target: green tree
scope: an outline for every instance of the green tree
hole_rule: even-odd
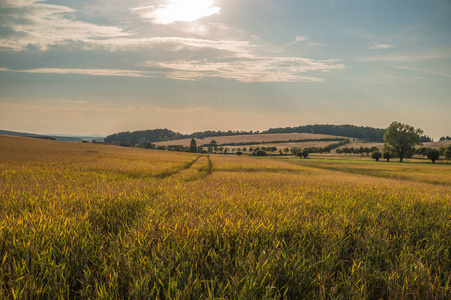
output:
[[[446,149],[444,153],[444,156],[446,160],[451,160],[451,146],[449,147],[450,149]]]
[[[297,147],[292,147],[294,148],[290,148],[292,149],[290,150],[293,156],[298,156],[298,155],[301,151],[301,149]]]
[[[383,156],[383,158],[387,160],[388,163],[391,157],[392,157],[389,151],[384,151]]]
[[[372,153],[372,158],[376,160],[377,161],[379,161],[380,158],[382,158],[382,153],[378,151],[376,151]]]
[[[189,150],[194,153],[197,152],[197,144],[194,138],[192,138],[190,144]]]
[[[236,155],[241,156],[243,153],[244,152],[238,151],[237,150]]]
[[[435,162],[435,161],[439,159],[440,155],[439,151],[436,149],[431,149],[427,152],[427,156],[429,160],[430,159],[434,164]]]
[[[300,151],[300,155],[302,155],[302,157],[307,158],[309,154],[309,151],[307,149],[303,149],[301,153]]]
[[[267,155],[266,151],[262,150],[257,150],[253,152],[252,155],[255,156],[265,156]]]
[[[414,146],[420,144],[421,136],[424,132],[420,129],[416,129],[412,126],[394,121],[396,122],[391,123],[386,132],[384,136],[384,140],[387,148],[397,154],[400,159],[400,162],[402,162],[404,157],[410,156],[414,151]]]

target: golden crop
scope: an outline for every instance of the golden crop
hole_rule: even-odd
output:
[[[0,298],[289,298],[293,299],[336,298],[449,298],[451,277],[451,167],[447,165],[417,164],[396,164],[316,160],[280,160],[218,155],[205,155],[72,143],[66,143],[1,136],[0,144]]]

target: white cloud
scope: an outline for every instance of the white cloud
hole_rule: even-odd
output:
[[[388,49],[396,47],[394,45],[384,44],[376,43],[372,43],[369,47],[370,49],[375,50]]]
[[[159,71],[133,70],[101,69],[76,69],[54,68],[45,68],[21,70],[12,70],[5,68],[0,68],[0,71],[5,71],[42,74],[74,74],[94,76],[110,76],[133,77],[149,78],[159,76],[164,73],[167,78],[182,80],[199,80],[210,77],[217,77],[227,79],[231,79],[243,82],[319,82],[325,80],[321,78],[301,75],[308,72],[315,71],[327,72],[331,70],[344,68],[345,67],[336,60],[314,60],[305,58],[291,57],[244,57],[229,59],[223,61],[207,60],[185,61],[187,60],[169,61],[151,61],[147,62],[146,66]],[[59,101],[60,104],[69,102]]]
[[[288,43],[289,46],[294,45],[300,42],[307,40],[307,37],[301,36],[296,36],[294,40],[292,42]]]
[[[248,59],[240,59],[220,62],[202,61],[153,62],[148,62],[149,66],[166,69],[167,77],[170,78],[184,80],[197,80],[208,77],[218,77],[237,80],[243,82],[317,82],[325,80],[317,77],[305,76],[299,75],[311,71],[326,71],[344,68],[344,65],[338,64],[336,60],[313,60],[305,58],[289,57],[253,57]]]
[[[150,4],[145,4],[133,9],[135,11],[143,18],[147,19],[151,22],[157,24],[170,24],[178,21],[185,22],[191,22],[199,19],[203,17],[210,16],[214,14],[218,14],[220,12],[220,8],[214,5],[213,0],[167,0],[167,4],[157,6]]]
[[[5,68],[1,68],[0,71],[6,71],[28,73],[51,74],[75,74],[95,76],[109,76],[132,77],[136,77],[149,78],[152,72],[148,71],[126,70],[102,69],[77,69],[55,68],[44,68],[21,70],[12,70]]]
[[[119,38],[97,41],[93,47],[100,47],[107,48],[114,51],[117,51],[135,48],[144,48],[148,49],[149,46],[155,46],[159,45],[168,47],[168,50],[176,51],[181,49],[181,47],[204,48],[208,48],[230,52],[229,55],[238,56],[248,56],[251,50],[260,47],[258,46],[250,45],[249,41],[218,40],[201,39],[195,38],[173,37],[152,37],[150,38],[141,38],[137,39],[131,38]]]
[[[75,41],[89,42],[93,42],[97,39],[101,39],[128,36],[128,34],[118,27],[112,26],[102,26],[74,20],[74,10],[65,6],[47,4],[36,0],[23,0],[19,1],[10,1],[0,4],[0,9],[4,10],[2,19],[0,23],[15,32],[16,35],[0,38],[0,47],[12,49],[16,51],[21,51],[30,46],[43,50],[47,50],[49,46],[65,44]]]

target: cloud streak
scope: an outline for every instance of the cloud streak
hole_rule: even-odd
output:
[[[2,102],[0,99],[0,108],[7,110],[11,110],[48,111],[83,112],[94,111],[104,113],[137,113],[135,112],[144,113],[144,112],[151,113],[182,114],[202,114],[206,113],[211,114],[224,114],[205,106],[191,107],[187,107],[176,109],[169,108],[160,106],[148,105],[120,106],[112,105],[108,106],[102,105],[102,106],[94,104],[84,100],[54,99],[52,100],[42,100],[32,103],[18,103]]]
[[[307,37],[301,36],[296,36],[294,40],[292,42],[288,43],[288,46],[291,46],[303,41],[307,40]]]
[[[148,78],[153,77],[149,74],[153,72],[149,71],[124,70],[104,69],[76,69],[54,68],[45,68],[22,70],[12,70],[5,68],[0,68],[0,71],[5,71],[26,73],[47,74],[76,74],[80,75],[101,76],[108,76],[131,77],[135,77]]]
[[[394,45],[384,44],[376,43],[372,43],[369,47],[369,49],[374,50],[380,50],[394,48],[396,47]]]
[[[301,75],[301,74],[312,71],[327,71],[344,68],[344,64],[340,64],[335,60],[315,60],[303,58],[291,57],[253,57],[249,59],[243,59],[219,62],[199,61],[158,62],[148,62],[149,66],[165,69],[167,69],[168,78],[184,80],[197,80],[209,77],[218,77],[228,79],[232,79],[243,82],[320,82],[325,80],[321,78]]]

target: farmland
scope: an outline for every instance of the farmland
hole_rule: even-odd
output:
[[[288,144],[290,140],[313,140],[328,139],[343,138],[345,137],[322,134],[300,133],[279,133],[277,134],[263,134],[223,136],[212,137],[208,137],[203,139],[195,139],[198,145],[205,144],[209,144],[212,140],[216,140],[217,144],[242,143],[254,143],[256,142],[269,143],[273,141],[287,141]],[[176,145],[189,146],[191,139],[183,139],[179,140],[158,142],[156,144],[165,146],[172,145]],[[331,142],[325,143],[330,144]]]
[[[359,298],[421,298],[451,298],[451,168],[450,164],[374,162],[367,160],[260,158],[182,153],[0,136],[0,298],[193,298],[286,298],[290,299]]]

